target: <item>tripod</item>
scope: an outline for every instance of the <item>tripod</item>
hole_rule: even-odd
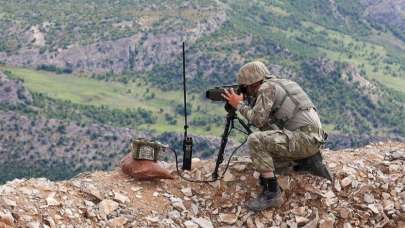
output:
[[[224,153],[226,145],[228,141],[228,138],[231,132],[235,127],[234,126],[234,121],[236,118],[241,125],[246,131],[245,134],[251,134],[252,132],[247,124],[241,119],[237,116],[236,109],[232,107],[229,103],[226,103],[225,107],[224,107],[227,112],[226,121],[224,131],[222,135],[220,148],[219,150],[215,168],[212,174],[213,179],[216,180],[218,177],[218,171],[220,164],[222,164],[224,157]]]

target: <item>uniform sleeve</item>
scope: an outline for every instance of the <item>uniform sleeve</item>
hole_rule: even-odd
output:
[[[254,124],[257,128],[261,128],[268,124],[270,120],[270,115],[272,107],[274,103],[275,91],[275,87],[270,84],[265,84],[258,90],[258,96],[255,103],[253,107],[250,106],[244,102],[239,104],[237,109],[250,123]]]

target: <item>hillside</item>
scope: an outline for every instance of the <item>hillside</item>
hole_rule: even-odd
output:
[[[45,96],[38,101],[57,99],[50,106],[67,101],[86,106],[72,107],[79,110],[101,105],[114,109],[135,109],[140,106],[152,112],[150,122],[137,124],[137,130],[153,130],[158,133],[182,131],[181,116],[176,113],[176,107],[181,105],[181,41],[187,41],[187,72],[189,79],[189,88],[193,93],[192,108],[194,130],[200,135],[221,134],[223,112],[220,105],[211,105],[202,98],[205,90],[213,86],[234,83],[237,71],[242,64],[253,59],[262,59],[276,75],[300,81],[318,106],[327,130],[339,134],[349,134],[355,137],[365,134],[386,137],[403,137],[404,130],[405,84],[405,51],[402,1],[361,1],[357,3],[348,3],[344,1],[317,1],[313,0],[288,2],[282,1],[179,1],[175,3],[168,1],[156,1],[150,2],[130,0],[120,1],[116,4],[109,1],[60,1],[54,4],[39,0],[28,3],[1,1],[0,22],[0,63],[6,64],[1,70],[10,72],[9,76],[25,80],[29,89]],[[67,76],[73,80],[54,80],[54,75],[35,70],[46,70]],[[109,84],[116,92],[102,90]],[[48,83],[53,86],[39,86],[38,83]],[[103,85],[91,80],[100,80],[107,83]],[[46,76],[43,81],[34,75]],[[65,116],[57,116],[61,119],[70,119]],[[82,77],[92,79],[86,82]],[[34,70],[20,69],[29,67]]]
[[[290,173],[279,176],[280,184],[284,190],[286,201],[280,209],[271,209],[256,214],[246,210],[243,203],[258,192],[257,179],[258,175],[252,170],[251,161],[246,157],[236,157],[232,162],[228,173],[223,180],[210,184],[200,184],[187,182],[177,177],[173,180],[139,182],[126,176],[118,169],[108,172],[83,173],[69,180],[54,183],[44,178],[34,179],[17,179],[0,186],[0,227],[62,227],[66,226],[91,227],[230,227],[319,227],[323,228],[342,227],[405,227],[405,191],[404,187],[405,145],[392,142],[379,143],[360,148],[336,151],[324,150],[328,167],[334,172],[335,183],[305,174]],[[208,178],[214,165],[214,161],[203,161],[196,159],[193,164],[193,170],[186,175],[196,178]],[[174,173],[174,164],[164,164]]]
[[[134,122],[149,121],[143,114],[148,112],[125,112],[126,117],[131,118],[131,122],[121,123],[120,119],[124,112],[112,111],[108,109],[89,109],[84,111],[85,118],[80,118],[76,109],[70,109],[63,104],[59,106],[53,105],[51,110],[37,101],[38,95],[33,95],[24,87],[22,82],[10,79],[0,71],[0,183],[16,178],[27,177],[38,177],[45,176],[53,180],[59,180],[69,178],[83,171],[98,170],[109,170],[117,165],[121,157],[127,152],[129,144],[132,138],[137,137],[156,138],[171,145],[177,149],[181,147],[181,135],[174,133],[169,133],[156,135],[149,131],[137,131],[133,128],[125,127]],[[219,143],[219,138],[195,136],[194,139],[196,143],[195,148],[201,153],[195,153],[195,156],[206,157],[211,155]],[[98,121],[88,121],[94,112],[104,114]],[[57,115],[69,116],[70,121],[55,119]],[[120,122],[120,127],[110,126],[112,122]],[[49,116],[41,114],[49,112]],[[167,156],[161,159],[168,159]],[[107,120],[110,124],[106,124]]]

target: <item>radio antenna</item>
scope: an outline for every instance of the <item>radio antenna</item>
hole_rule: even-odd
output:
[[[184,129],[184,136],[187,137],[187,131],[188,127],[187,118],[187,100],[186,95],[187,97],[186,80],[185,63],[185,42],[183,42],[182,49],[183,62],[182,60],[183,68],[183,89],[184,107],[184,122],[185,120]]]
[[[185,120],[184,128],[183,149],[183,164],[182,169],[185,170],[191,170],[192,154],[192,150],[193,142],[192,137],[188,137],[187,132],[188,128],[187,117],[187,100],[186,95],[187,91],[186,86],[186,75],[185,68],[186,64],[185,55],[185,43],[184,41],[182,46],[183,62],[183,88],[184,108],[184,122]]]

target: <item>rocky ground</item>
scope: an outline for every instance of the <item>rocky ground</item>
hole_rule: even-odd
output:
[[[232,160],[230,168],[223,180],[208,184],[190,183],[177,177],[173,180],[139,182],[126,176],[118,169],[108,172],[83,173],[69,181],[53,182],[43,178],[35,179],[17,179],[0,186],[0,227],[204,227],[323,227],[405,227],[405,144],[388,142],[374,144],[358,149],[347,149],[339,151],[323,150],[327,164],[336,177],[333,183],[323,179],[309,175],[290,172],[288,176],[279,176],[279,181],[285,193],[285,202],[281,208],[268,210],[260,213],[254,213],[246,210],[244,206],[246,200],[256,195],[259,189],[256,183],[258,175],[252,168],[250,159],[246,157],[238,157]],[[213,161],[194,160],[193,170],[185,175],[196,178],[209,178],[214,165]],[[170,169],[175,173],[174,164],[164,164]]]

